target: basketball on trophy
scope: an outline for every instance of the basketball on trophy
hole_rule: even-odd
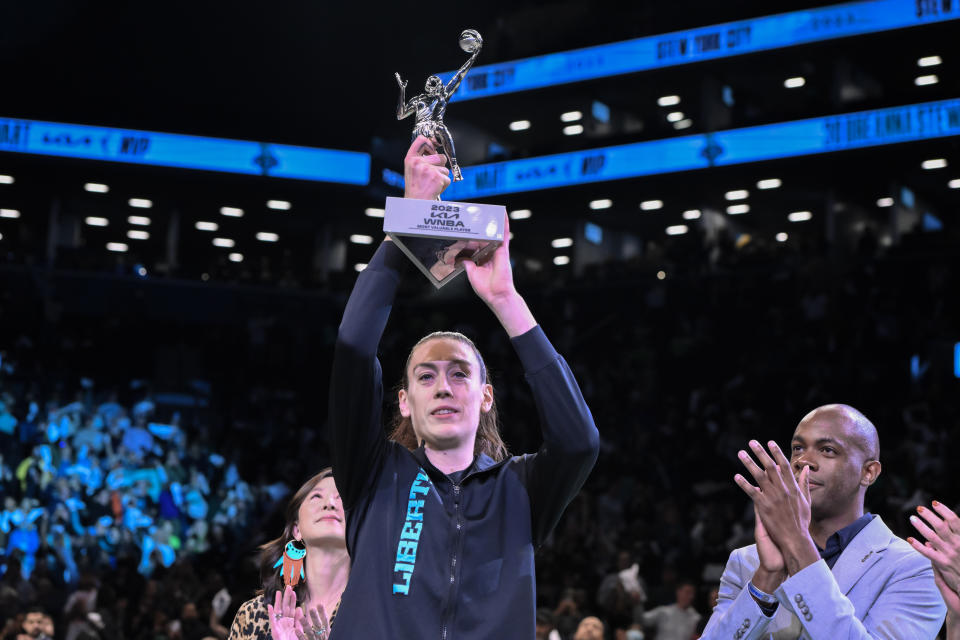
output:
[[[471,54],[479,50],[482,46],[482,39],[480,35],[476,30],[470,29],[466,29],[460,34],[459,43],[462,50]]]

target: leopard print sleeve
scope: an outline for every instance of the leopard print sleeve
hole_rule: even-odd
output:
[[[235,617],[227,640],[271,640],[268,612],[261,596],[256,596],[241,605]]]

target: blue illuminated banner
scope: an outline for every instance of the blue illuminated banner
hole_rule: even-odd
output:
[[[464,180],[450,185],[444,196],[455,201],[494,195],[545,189],[583,183],[606,181],[790,157],[809,155],[960,135],[960,99],[954,99],[824,117],[652,141],[468,167],[463,169]]]
[[[954,371],[955,377],[960,378],[960,343],[956,343],[954,346]]]
[[[452,99],[465,100],[679,65],[810,43],[947,21],[960,18],[960,2],[937,0],[866,0],[721,24],[495,64],[473,67]],[[440,75],[446,83],[454,75],[452,71]]]
[[[369,183],[370,156],[366,153],[184,135],[35,121],[0,118],[0,151],[13,152],[203,170],[360,185]]]

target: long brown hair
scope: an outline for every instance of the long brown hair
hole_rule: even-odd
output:
[[[293,529],[298,523],[300,506],[320,481],[333,475],[331,466],[323,469],[304,483],[293,496],[287,505],[285,512],[285,524],[283,532],[279,537],[260,546],[259,563],[262,586],[262,590],[258,593],[264,596],[265,601],[272,604],[272,596],[277,590],[282,591],[284,587],[281,575],[282,567],[274,567],[277,560],[281,558],[287,543],[295,539]],[[308,594],[305,580],[301,580],[294,588],[298,602],[302,603]]]
[[[480,414],[474,450],[474,455],[484,453],[498,462],[508,457],[509,453],[506,445],[500,436],[495,394],[489,410]],[[471,339],[461,333],[449,331],[437,331],[424,336],[411,349],[405,362],[403,377],[398,389],[408,390],[408,373],[413,353],[416,348],[432,339],[453,339],[469,346],[473,351],[479,363],[481,380],[486,384],[491,384],[485,364],[479,351]],[[419,442],[413,427],[411,418],[402,416],[398,404],[393,415],[391,432],[389,438],[411,450],[419,448]]]

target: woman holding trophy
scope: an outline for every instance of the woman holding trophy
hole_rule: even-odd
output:
[[[332,640],[356,638],[529,639],[535,635],[535,548],[542,544],[589,474],[598,454],[599,434],[570,369],[545,336],[513,282],[509,253],[509,231],[504,229],[504,240],[485,264],[464,263],[472,289],[495,314],[519,356],[539,413],[544,443],[536,453],[510,457],[498,431],[495,396],[483,358],[473,342],[463,334],[441,331],[424,336],[409,352],[398,395],[392,433],[386,438],[381,420],[383,385],[377,350],[407,261],[403,253],[386,238],[357,280],[346,307],[336,342],[330,394],[334,473],[346,514],[348,548],[353,559],[350,581],[344,594]],[[450,183],[445,155],[436,152],[435,142],[418,135],[405,157],[405,198],[436,199]]]

